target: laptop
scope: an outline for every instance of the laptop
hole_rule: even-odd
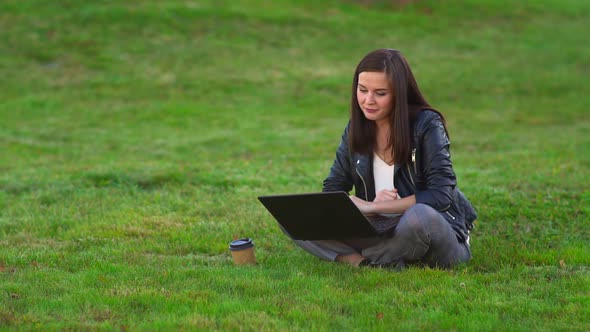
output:
[[[299,240],[343,240],[353,238],[377,236],[391,232],[399,222],[401,216],[391,217],[380,215],[365,216],[356,206],[345,192],[322,192],[320,193],[288,194],[282,195],[258,196],[259,200],[287,233],[294,239]]]

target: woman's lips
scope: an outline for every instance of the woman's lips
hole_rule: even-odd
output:
[[[379,111],[376,109],[370,109],[366,108],[365,111],[368,113],[375,113]]]

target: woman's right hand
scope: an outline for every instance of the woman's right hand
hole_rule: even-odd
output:
[[[398,193],[396,189],[388,190],[384,189],[376,193],[376,198],[375,196],[374,202],[376,202],[392,200],[400,199],[401,198]]]
[[[374,214],[372,210],[373,206],[373,203],[371,202],[366,201],[353,195],[349,196],[352,201],[363,214],[367,215]]]

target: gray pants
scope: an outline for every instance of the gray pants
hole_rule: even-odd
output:
[[[375,263],[399,266],[414,264],[423,264],[433,267],[447,268],[457,264],[469,261],[471,257],[470,249],[468,244],[458,242],[455,232],[441,214],[431,207],[424,204],[416,204],[406,211],[392,234],[384,236],[371,238],[360,238],[343,241],[324,240],[320,241],[311,241],[293,240],[297,245],[314,255],[323,259],[334,261],[338,255],[345,255],[358,253]]]

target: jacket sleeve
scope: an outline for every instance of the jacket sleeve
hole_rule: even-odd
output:
[[[344,131],[340,143],[336,152],[336,156],[328,176],[323,182],[323,192],[336,191],[342,191],[349,192],[353,186],[349,148],[348,135],[348,125]]]
[[[415,189],[416,203],[421,203],[429,205],[439,211],[443,211],[449,208],[453,200],[453,191],[456,185],[456,177],[452,165],[449,148],[450,142],[446,133],[444,126],[440,117],[436,115],[427,123],[423,133],[422,133],[418,148],[419,156],[419,164],[422,171],[424,187]]]

